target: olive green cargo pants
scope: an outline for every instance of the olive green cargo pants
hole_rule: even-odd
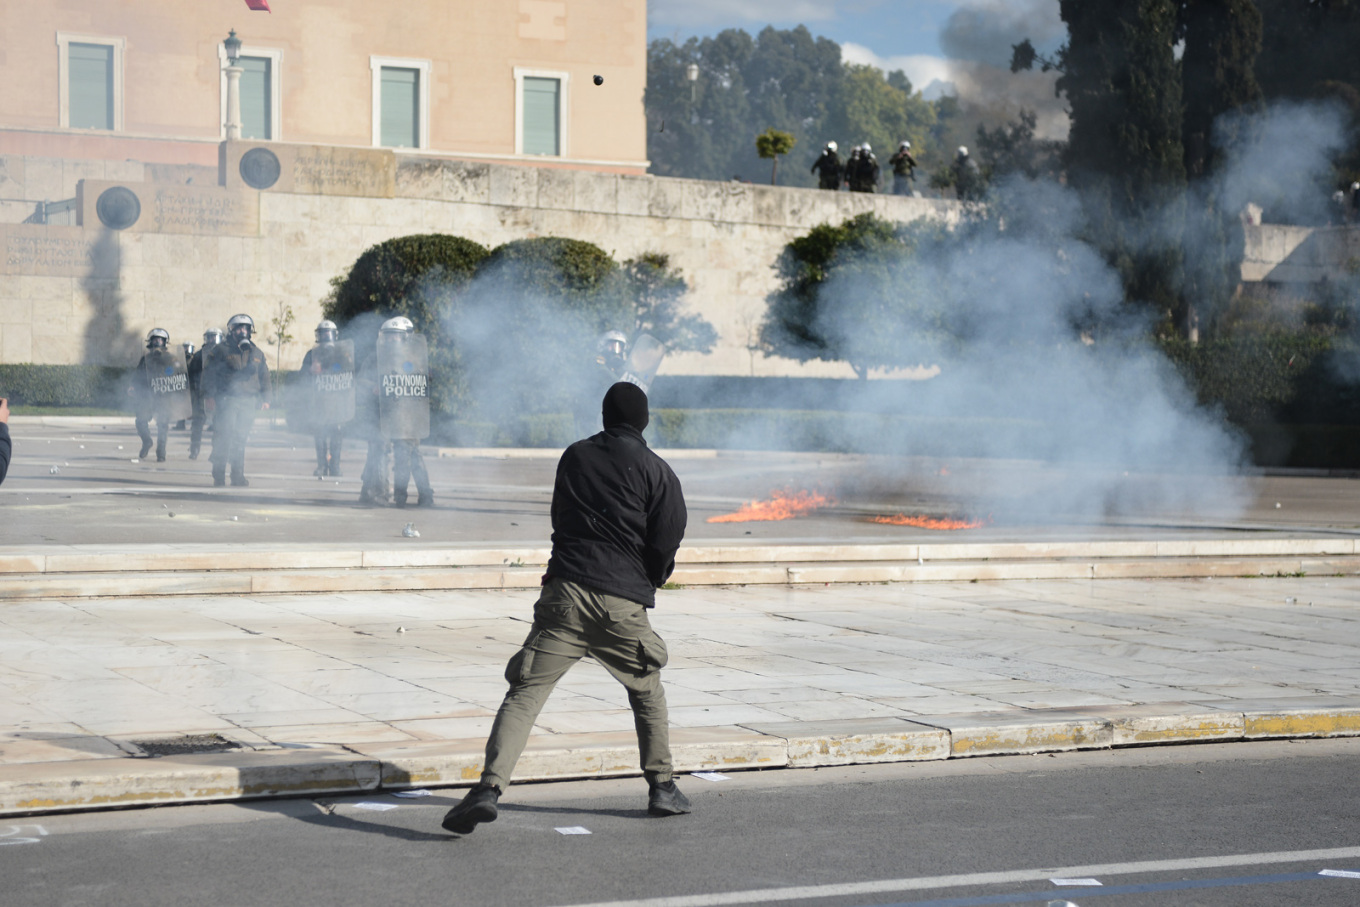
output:
[[[665,644],[651,627],[643,605],[569,581],[549,577],[534,607],[534,622],[521,650],[510,659],[504,674],[510,686],[495,718],[487,745],[481,781],[505,790],[535,721],[557,681],[581,658],[590,654],[626,687],[639,743],[641,767],[649,783],[664,783],[672,779],[672,767],[668,730],[668,712],[659,674],[668,659]]]

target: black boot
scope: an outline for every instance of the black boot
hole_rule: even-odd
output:
[[[218,464],[214,464],[212,469],[213,483],[215,487],[222,487],[226,485],[225,471],[225,466]]]
[[[243,466],[239,466],[233,465],[231,471],[231,482],[232,486],[240,486],[242,487],[250,485],[244,474]]]
[[[658,817],[670,816],[691,813],[691,803],[680,791],[673,780],[660,784],[652,784],[649,794],[648,811],[650,815]]]
[[[443,828],[453,833],[463,835],[471,833],[479,823],[495,821],[498,815],[498,801],[501,791],[493,785],[479,783],[470,790],[461,802],[447,813],[441,824]]]

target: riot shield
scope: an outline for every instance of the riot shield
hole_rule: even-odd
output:
[[[167,349],[157,349],[146,352],[145,367],[150,387],[150,397],[154,413],[158,419],[176,421],[189,418],[192,414],[192,399],[190,395],[186,364],[182,356]]]
[[[647,393],[666,352],[665,345],[649,334],[642,334],[634,341],[623,373],[619,380],[623,382],[633,383]]]
[[[341,340],[328,344],[319,344],[311,350],[310,373],[304,379],[310,388],[308,421],[317,428],[342,425],[353,420],[355,413],[355,362],[353,340]]]
[[[391,332],[379,333],[377,348],[377,365],[380,381],[378,386],[380,435],[386,439],[421,440],[430,435],[430,403],[427,341],[423,335]]]

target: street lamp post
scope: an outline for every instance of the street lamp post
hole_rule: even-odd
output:
[[[241,41],[232,28],[224,44],[228,64],[225,70],[227,81],[226,115],[225,132],[227,140],[239,140],[241,136],[241,122],[239,84],[243,69],[237,65],[240,54]]]
[[[699,66],[695,63],[690,63],[686,68],[686,77],[691,86],[691,106],[696,102],[696,87],[699,74]]]

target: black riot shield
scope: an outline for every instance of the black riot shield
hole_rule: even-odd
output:
[[[185,360],[179,353],[168,349],[148,350],[145,357],[145,367],[150,387],[150,397],[154,413],[158,419],[176,421],[189,418],[192,414],[192,403]]]
[[[310,383],[308,422],[317,429],[349,423],[355,416],[355,360],[353,342],[349,339],[327,344],[319,344],[310,351],[310,374],[303,379]]]
[[[647,392],[666,352],[666,348],[664,344],[649,334],[641,334],[633,343],[620,381],[632,383]]]
[[[380,381],[378,388],[380,433],[384,439],[421,440],[430,435],[430,396],[427,341],[423,335],[391,332],[384,332],[379,335],[377,346],[377,364]]]

